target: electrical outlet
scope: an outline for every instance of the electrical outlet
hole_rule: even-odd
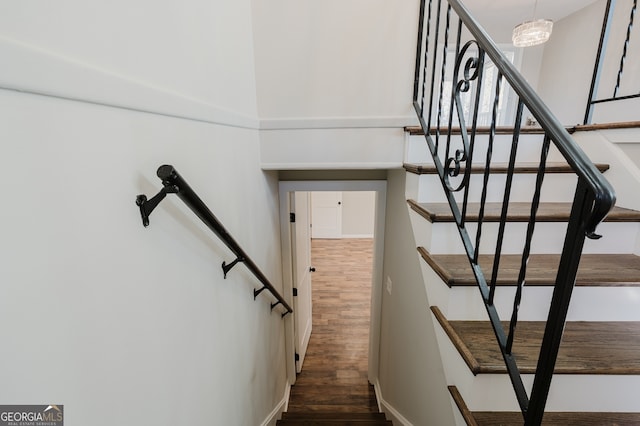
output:
[[[386,289],[389,294],[393,293],[392,292],[392,282],[390,278],[390,277],[387,276],[386,281]]]

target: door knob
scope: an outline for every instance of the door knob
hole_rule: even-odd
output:
[[[314,267],[310,267],[309,270],[311,272],[315,272],[316,270],[316,268]]]

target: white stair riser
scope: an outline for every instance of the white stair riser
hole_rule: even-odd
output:
[[[604,222],[596,229],[603,237],[597,240],[586,239],[583,253],[633,253],[636,247],[636,236],[640,230],[640,223]],[[566,224],[554,222],[538,222],[535,226],[533,237],[531,243],[531,253],[551,253],[558,254],[562,251],[566,230]],[[462,244],[456,225],[452,223],[435,223],[430,233],[431,237],[430,243],[424,247],[432,254],[449,254],[464,253]],[[502,250],[502,254],[522,254],[528,226],[528,223],[508,223],[506,227]],[[480,251],[481,254],[494,254],[500,225],[496,223],[483,223]],[[466,227],[474,243],[477,229],[477,223],[469,223]]]
[[[587,287],[579,286],[574,288],[567,321],[640,321],[640,290],[636,287]],[[454,287],[449,290],[449,298],[447,308],[447,318],[454,320],[487,320],[487,315],[477,287]],[[524,286],[523,294],[518,317],[520,321],[546,321],[553,291],[552,287]],[[501,318],[509,321],[513,307],[513,302],[516,291],[516,287],[499,287],[496,291],[494,303]]]
[[[640,321],[640,287],[592,287],[578,286],[574,288],[568,316],[568,321]],[[422,260],[421,266],[429,305],[439,307],[446,317],[452,320],[489,320],[477,286],[457,286],[449,288],[427,263]],[[519,321],[543,321],[547,319],[553,287],[525,286],[519,311]],[[494,303],[502,320],[509,320],[513,309],[514,296],[516,291],[515,287],[497,287]]]
[[[549,202],[572,202],[577,180],[573,174],[547,174],[544,179],[540,199]],[[416,201],[421,202],[446,202],[445,192],[437,175],[429,174],[422,174],[420,178],[418,193]],[[511,183],[510,202],[532,202],[535,193],[536,175],[532,174],[515,174]],[[503,202],[506,184],[506,174],[493,174],[488,180],[486,202]],[[484,185],[484,176],[480,174],[474,174],[470,176],[468,202],[480,202]],[[464,189],[453,194],[460,205],[464,199]],[[461,178],[450,178],[450,184],[455,190],[460,184]]]
[[[521,135],[516,156],[516,160],[522,162],[536,162],[540,160],[543,135]],[[421,163],[432,164],[432,159],[426,142],[424,136],[409,136],[407,147],[407,156],[406,161],[410,163]],[[508,162],[511,154],[512,136],[508,135],[496,135],[493,143],[491,160],[493,163],[498,162]],[[453,157],[457,149],[462,149],[461,137],[457,135],[452,136],[449,156],[446,156],[446,144],[447,140],[446,135],[441,135],[438,147],[439,158],[443,164],[446,158]],[[486,160],[487,149],[489,144],[489,136],[483,134],[476,137],[474,152],[472,161],[475,163],[484,163]],[[562,157],[552,145],[548,157],[549,160],[559,161]]]
[[[411,209],[410,214],[415,233],[416,243],[420,246],[425,247],[431,254],[463,254],[464,250],[456,223],[431,223]],[[637,242],[640,231],[640,223],[604,222],[596,229],[603,237],[597,240],[586,239],[583,253],[634,253],[637,249]],[[531,247],[531,253],[561,253],[566,232],[566,223],[550,222],[538,222],[535,226]],[[508,223],[506,227],[502,250],[502,254],[519,254],[523,252],[528,223]],[[494,254],[495,250],[499,228],[499,223],[483,223],[480,251],[481,254]],[[466,228],[474,244],[477,230],[477,223],[467,223]]]

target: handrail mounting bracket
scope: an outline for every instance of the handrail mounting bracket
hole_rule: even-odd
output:
[[[139,207],[142,220],[144,226],[147,227],[149,224],[149,217],[152,212],[165,197],[170,193],[178,193],[180,188],[176,185],[169,185],[163,187],[155,196],[148,200],[145,194],[141,194],[136,197],[136,203]]]
[[[227,265],[225,261],[222,262],[222,268],[224,276],[224,280],[225,278],[226,280],[227,274],[236,264],[240,262],[244,262],[245,260],[242,256],[238,256],[234,261]]]

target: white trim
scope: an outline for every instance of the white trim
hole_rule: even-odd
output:
[[[376,398],[377,407],[379,412],[384,412],[383,409],[381,402],[383,400],[382,395],[380,388],[380,384],[378,379],[377,378],[375,382],[373,385]]]
[[[265,130],[313,129],[333,129],[356,128],[400,128],[408,126],[415,126],[419,124],[417,118],[412,114],[407,116],[388,116],[356,117],[317,117],[309,118],[305,117],[287,118],[269,118],[260,120],[260,129]]]
[[[297,370],[302,370],[306,353],[306,350],[308,346],[312,332],[312,322],[311,317],[307,323],[306,329],[303,332],[303,337],[302,348],[300,348],[300,354],[299,352],[300,357],[299,364]],[[301,349],[304,348],[304,351]]]
[[[262,162],[260,167],[264,170],[301,170],[312,169],[316,170],[321,169],[327,170],[340,169],[361,170],[376,169],[399,169],[403,167],[403,162],[370,163],[366,162],[350,163],[345,162],[343,163],[315,163],[311,162],[305,163],[266,163]]]
[[[259,119],[237,111],[231,110],[160,87],[156,87],[110,71],[31,45],[26,44],[16,40],[0,37],[0,55],[3,59],[3,65],[0,69],[0,89],[12,90],[39,95],[173,117],[235,127],[259,130]]]
[[[276,421],[280,418],[282,413],[288,410],[288,403],[290,395],[291,384],[287,381],[283,398],[276,406],[263,422],[262,422],[260,426],[268,426],[275,425]]]
[[[401,415],[392,405],[385,401],[382,395],[382,391],[380,388],[380,384],[378,380],[374,385],[376,396],[378,403],[379,411],[384,412],[388,420],[391,420],[394,425],[412,426],[414,425]]]
[[[161,87],[157,87],[124,75],[77,60],[40,47],[9,38],[0,36],[0,56],[6,66],[0,67],[0,89],[11,90],[32,94],[184,119],[241,128],[256,130],[325,129],[372,128],[399,128],[418,125],[416,116],[326,117],[300,117],[264,119],[226,108]],[[349,165],[336,165],[341,167]]]
[[[373,191],[377,192],[376,201],[376,216],[374,228],[374,262],[372,274],[371,307],[368,362],[368,377],[371,384],[377,380],[379,365],[380,324],[383,284],[382,280],[383,272],[384,240],[387,181],[383,180],[351,180],[349,181],[279,181],[279,188],[281,237],[283,274],[283,292],[286,300],[288,294],[292,294],[293,282],[291,263],[292,263],[292,250],[290,240],[289,207],[289,200],[288,193],[298,191]],[[296,378],[296,373],[294,357],[294,338],[293,321],[294,314],[285,316],[285,358],[288,382],[294,385]]]
[[[386,191],[386,180],[339,180],[334,181],[279,181],[280,190],[284,192],[307,191],[311,192],[316,191]]]

